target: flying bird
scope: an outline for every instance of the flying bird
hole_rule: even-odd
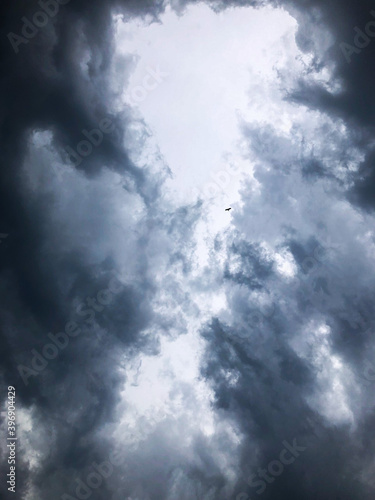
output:
[[[230,211],[231,209],[231,207],[227,208],[226,207],[225,211]]]

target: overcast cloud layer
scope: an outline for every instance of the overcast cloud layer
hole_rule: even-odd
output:
[[[1,337],[0,368],[2,411],[6,408],[7,386],[16,387],[17,423],[17,493],[7,491],[6,419],[1,415],[1,497],[28,500],[72,499],[149,500],[298,500],[369,500],[374,498],[375,436],[375,309],[373,301],[375,290],[375,137],[375,9],[371,1],[229,1],[73,0],[47,4],[45,16],[34,17],[44,3],[16,1],[1,3],[1,130],[0,237]]]

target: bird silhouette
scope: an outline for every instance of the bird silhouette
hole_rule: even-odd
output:
[[[231,207],[227,208],[226,207],[225,211],[230,211],[231,209]]]

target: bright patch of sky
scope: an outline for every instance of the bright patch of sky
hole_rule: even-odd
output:
[[[284,100],[280,74],[288,75],[284,81],[291,81],[303,71],[310,57],[300,52],[295,41],[297,22],[283,9],[229,9],[217,15],[205,5],[190,6],[180,18],[169,8],[158,23],[149,25],[136,21],[126,22],[120,17],[116,17],[116,55],[114,61],[113,88],[119,94],[114,108],[119,111],[130,105],[135,120],[143,119],[162,157],[172,173],[163,188],[165,199],[173,206],[195,202],[198,197],[203,198],[202,215],[196,230],[196,261],[199,271],[207,265],[214,236],[220,231],[230,228],[233,214],[241,208],[241,191],[244,173],[254,187],[254,196],[259,195],[259,185],[252,177],[254,163],[250,160],[242,138],[241,123],[270,124],[280,135],[289,134],[296,122],[305,122],[307,131],[314,128],[318,115],[307,111]],[[200,320],[227,306],[223,290],[199,293],[200,318],[187,319],[188,333],[177,340],[163,340],[160,356],[146,360],[129,371],[123,397],[129,410],[122,425],[133,425],[144,411],[152,414],[155,422],[172,415],[177,419],[182,417],[189,403],[194,409],[197,424],[206,435],[212,435],[215,418],[209,404],[211,392],[199,379],[200,351],[202,344],[197,333]],[[290,254],[274,254],[279,273],[288,277],[295,275],[295,266]],[[118,69],[125,58],[133,57],[134,69],[130,75],[121,75]],[[341,367],[331,365],[339,384]],[[195,396],[183,388],[189,384],[197,390]],[[341,414],[345,420],[350,409],[342,407]],[[342,388],[336,385],[334,391],[342,393]],[[223,210],[231,205],[232,213]]]
[[[242,117],[254,121],[268,121],[271,117],[281,128],[290,127],[290,121],[281,114],[278,105],[280,98],[268,100],[272,91],[265,83],[275,78],[276,67],[297,55],[298,51],[294,41],[296,21],[283,10],[261,9],[233,9],[217,14],[204,5],[190,7],[180,18],[170,9],[162,18],[162,22],[146,26],[137,21],[126,23],[117,18],[117,57],[133,54],[137,59],[136,67],[123,91],[119,107],[139,99],[135,106],[152,131],[160,149],[173,174],[168,186],[175,199],[189,203],[198,195],[214,198],[213,219],[225,226],[227,219],[221,213],[224,208],[239,201],[237,192],[242,177],[233,171],[243,168],[249,173],[249,164],[244,162],[239,145],[240,138],[239,121]],[[159,84],[142,96],[141,86],[150,68],[165,73]],[[229,169],[232,163],[233,167],[229,174],[218,173],[224,169]]]

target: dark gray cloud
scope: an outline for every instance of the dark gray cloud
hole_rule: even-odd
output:
[[[370,383],[365,384],[365,361],[369,347],[373,350],[373,331],[370,326],[373,316],[373,308],[367,300],[369,290],[356,281],[348,291],[346,276],[331,276],[329,259],[324,261],[324,265],[313,257],[314,241],[308,241],[304,244],[291,241],[285,243],[298,263],[297,284],[283,285],[283,278],[272,273],[263,278],[263,289],[254,293],[254,287],[243,278],[237,277],[237,291],[229,285],[227,293],[233,320],[227,323],[214,319],[203,332],[209,343],[203,374],[213,384],[217,408],[233,416],[246,436],[243,442],[240,480],[237,488],[238,494],[244,492],[243,498],[252,498],[258,489],[264,498],[371,498],[373,491],[371,481],[364,471],[368,468],[368,458],[375,452],[365,436],[374,420],[367,406]],[[346,389],[350,395],[350,409],[353,413],[355,425],[354,430],[345,418],[340,422],[329,417],[330,396],[324,397],[325,403],[319,403],[319,397],[334,383],[335,369],[325,371],[337,355],[349,369]],[[305,449],[290,467],[285,466],[280,477],[268,473],[269,485],[262,477],[262,470],[279,457],[284,441],[292,443],[294,439]],[[330,336],[312,334],[319,324],[330,326]],[[245,277],[248,252],[242,254]],[[266,296],[268,306],[258,304]],[[340,398],[334,406],[339,413]],[[345,275],[345,262],[339,270]],[[303,262],[312,269],[305,272]],[[319,287],[319,278],[324,286]]]
[[[364,437],[373,423],[373,400],[369,392],[374,349],[373,330],[374,310],[370,299],[374,292],[374,276],[372,272],[372,258],[363,245],[367,233],[372,246],[372,218],[364,216],[348,203],[348,190],[354,175],[347,167],[353,156],[353,140],[344,141],[335,132],[335,125],[326,122],[308,138],[313,141],[314,154],[298,141],[304,132],[296,124],[292,136],[282,137],[266,124],[243,125],[242,130],[247,143],[249,160],[256,162],[253,180],[249,180],[242,189],[243,206],[235,218],[236,231],[232,236],[237,243],[228,243],[225,269],[235,266],[236,272],[227,273],[226,291],[228,309],[201,330],[209,343],[202,372],[214,388],[217,408],[234,417],[246,437],[243,441],[240,481],[237,486],[238,499],[253,498],[257,493],[264,498],[372,498],[374,485],[369,475],[368,456],[374,457],[374,447]],[[291,443],[295,439],[304,449],[290,467],[279,461],[284,441]],[[331,111],[320,107],[319,111],[330,117]],[[263,250],[254,253],[254,244]],[[289,266],[280,267],[280,259]],[[307,176],[307,167],[313,171]]]
[[[3,390],[11,383],[17,387],[17,409],[29,411],[35,437],[29,436],[29,445],[43,455],[37,467],[31,467],[26,449],[18,449],[17,497],[59,498],[67,490],[67,479],[79,474],[92,460],[107,456],[112,446],[97,437],[98,430],[113,420],[122,380],[119,371],[136,352],[151,354],[158,352],[158,335],[141,335],[147,326],[158,322],[151,306],[154,272],[142,257],[153,231],[164,232],[161,216],[155,228],[148,223],[149,211],[159,196],[159,187],[166,172],[155,173],[153,177],[134,165],[128,156],[132,146],[123,142],[127,117],[114,115],[108,108],[111,93],[108,83],[108,67],[113,52],[112,11],[121,12],[126,16],[148,16],[156,19],[163,7],[155,2],[94,3],[70,2],[59,7],[59,11],[34,37],[19,45],[16,54],[7,36],[11,32],[21,35],[24,17],[30,20],[41,8],[37,2],[2,3],[1,45],[3,49],[2,90],[5,98],[1,116],[2,167],[1,172],[1,226],[9,235],[1,257],[3,299],[1,309],[3,324],[1,360],[1,375]],[[103,118],[111,119],[116,133],[103,134],[102,143],[75,168],[74,160],[69,167],[66,146],[73,148],[83,139],[82,130],[98,129]],[[33,369],[33,352],[40,354],[50,340],[46,334],[62,332],[69,321],[75,321],[81,330],[40,373]],[[79,305],[106,289],[114,275],[121,285],[109,304],[97,311],[88,305],[77,312]],[[122,241],[122,256],[112,254],[114,240]],[[139,206],[144,218],[132,215],[132,206]],[[120,217],[124,202],[131,218]],[[86,69],[80,64],[86,55],[89,59]],[[145,231],[146,237],[141,239],[136,232]],[[2,494],[6,495],[6,483],[2,482]]]

